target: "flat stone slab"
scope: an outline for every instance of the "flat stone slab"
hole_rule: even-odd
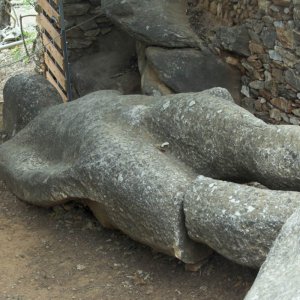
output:
[[[186,14],[187,5],[186,1],[180,0],[154,0],[150,1],[138,0],[140,1],[132,0],[123,1],[121,0],[102,0],[101,3],[102,8],[106,11],[107,16],[116,24],[136,39],[144,42],[150,45],[175,48],[190,47],[199,47],[201,42],[190,26],[188,18]]]
[[[146,56],[150,65],[157,73],[161,81],[173,91],[176,93],[197,92],[203,91],[211,88],[218,87],[226,88],[237,101],[240,100],[240,95],[241,75],[238,70],[225,63],[217,56],[207,49],[206,50],[186,49],[168,49],[156,47],[148,47],[146,51]]]

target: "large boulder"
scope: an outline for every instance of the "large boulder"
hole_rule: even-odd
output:
[[[283,227],[281,232],[274,244],[253,285],[245,300],[279,300],[283,299],[288,300],[295,300],[299,299],[300,293],[300,209],[298,209],[288,220]]]
[[[267,125],[233,103],[229,93],[223,89],[217,88],[200,93],[170,95],[165,97],[125,96],[113,91],[96,92],[66,105],[55,106],[43,112],[11,140],[0,146],[0,177],[19,198],[39,206],[51,206],[75,199],[85,199],[100,220],[107,226],[118,228],[134,239],[189,263],[197,263],[210,253],[210,249],[199,242],[204,242],[234,261],[254,267],[258,267],[283,224],[298,205],[300,197],[299,193],[263,190],[211,179],[196,180],[199,174],[227,179],[255,179],[272,187],[276,186],[299,190],[299,177],[293,175],[299,171],[300,151],[300,128]],[[257,231],[256,236],[250,228],[252,219],[259,224],[253,225]],[[195,216],[191,210],[198,212],[203,218]],[[243,260],[242,255],[248,256]]]
[[[129,0],[125,1],[121,0],[102,0],[101,4],[107,15],[112,21],[134,37],[136,39],[144,42],[150,45],[174,48],[189,47],[199,47],[201,42],[190,26],[188,18],[186,15],[187,5],[186,1],[182,0]]]
[[[156,71],[161,82],[171,89],[174,93],[197,92],[216,87],[222,87],[228,90],[236,101],[239,101],[240,95],[241,75],[238,70],[230,66],[223,61],[209,50],[183,49],[167,49],[156,47],[148,47],[146,50],[146,57],[150,66]]]
[[[42,111],[48,107],[62,103],[61,97],[57,91],[43,76],[29,73],[22,73],[24,74],[17,75],[9,79],[5,86],[3,93],[4,102],[3,109],[3,118],[4,130],[8,138],[13,136],[22,129]]]

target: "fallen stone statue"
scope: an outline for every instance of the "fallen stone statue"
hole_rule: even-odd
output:
[[[85,201],[103,225],[121,230],[132,238],[179,259],[188,264],[197,264],[209,255],[212,249],[237,263],[258,269],[265,260],[284,223],[300,206],[300,127],[268,125],[234,103],[229,93],[223,88],[214,88],[203,92],[154,97],[138,95],[125,96],[113,91],[99,91],[67,104],[56,105],[43,111],[13,138],[0,146],[0,177],[19,198],[36,205],[48,207],[72,200]],[[6,91],[11,91],[16,79],[12,78],[7,84],[4,94],[4,100],[8,98]],[[258,182],[268,188],[259,188],[245,184],[253,181]]]

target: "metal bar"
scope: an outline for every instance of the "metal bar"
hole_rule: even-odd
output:
[[[23,43],[23,41],[21,40],[19,41],[13,42],[8,44],[0,45],[0,51],[2,50],[11,48],[16,46],[24,44]]]
[[[25,40],[24,32],[23,27],[23,18],[28,17],[36,17],[36,15],[26,15],[24,16],[20,15],[20,27],[22,39],[26,54],[28,57],[29,59],[30,57],[30,56]]]
[[[67,88],[67,93],[68,101],[72,101],[72,86],[71,81],[70,66],[68,56],[67,39],[66,35],[65,20],[64,15],[63,0],[60,0],[58,3],[59,12],[60,16],[61,34],[63,46],[64,61],[65,69],[66,80]]]

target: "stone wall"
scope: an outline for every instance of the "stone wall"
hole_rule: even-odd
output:
[[[283,122],[300,125],[300,75],[299,47],[300,39],[300,0],[275,0],[271,1],[261,0],[245,0],[241,1],[225,0],[207,0],[205,1],[191,1],[189,13],[191,17],[191,24],[200,36],[206,41],[210,48],[224,58],[226,62],[240,69],[242,73],[242,94],[245,98],[243,100],[245,105],[256,111],[257,115],[266,118],[270,117],[274,122]]]
[[[85,54],[97,51],[94,47],[95,42],[102,38],[105,35],[111,32],[113,26],[109,19],[105,15],[101,8],[100,1],[94,0],[86,1],[88,0],[64,0],[64,11],[68,29],[74,26],[78,26],[78,27],[67,32],[68,45],[70,58],[73,61],[77,60]]]
[[[69,55],[69,60],[71,64],[71,72],[73,95],[73,99],[80,97],[97,90],[106,90],[110,89],[119,90],[121,93],[128,94],[140,93],[140,77],[137,69],[135,44],[135,40],[130,37],[127,33],[121,31],[113,25],[111,21],[107,18],[105,13],[101,6],[101,0],[64,0],[64,10],[66,22],[68,47]]]
[[[138,53],[141,66],[145,56],[148,63],[145,68],[140,69],[142,77],[142,91],[147,94],[153,90],[153,82],[159,88],[159,92],[166,93],[192,91],[198,91],[199,82],[192,83],[195,78],[200,78],[201,70],[209,71],[212,67],[216,68],[215,73],[220,75],[216,83],[228,88],[238,102],[263,119],[275,123],[281,122],[300,125],[300,52],[298,48],[300,41],[300,0],[294,0],[202,0],[186,0],[166,1],[162,4],[155,4],[168,19],[168,10],[172,12],[172,6],[178,15],[175,17],[182,23],[182,17],[177,17],[181,14],[187,14],[190,25],[199,38],[199,46],[192,33],[188,32],[186,25],[180,24],[179,28],[185,28],[180,35],[185,37],[184,41],[173,42],[174,35],[165,37],[165,41],[160,40],[159,29],[153,32],[145,30],[154,26],[154,23],[161,22],[160,27],[164,27],[163,18],[155,19],[156,12],[151,7],[146,10],[148,4],[142,1],[137,4],[132,1],[125,2],[132,12],[128,16],[122,1],[104,1],[101,5],[99,0],[65,0],[65,13],[69,28],[82,23],[94,17],[94,19],[69,32],[68,37],[70,55],[72,63],[84,55],[98,52],[97,44],[116,27],[111,23],[114,22],[138,42]],[[169,50],[182,48],[183,44],[190,48],[198,48],[197,52],[181,50],[177,53],[169,51],[163,51],[168,65],[162,70],[161,62],[156,65],[152,53],[158,49],[146,49],[150,46],[159,46]],[[215,58],[202,50],[203,55],[199,51],[201,43],[228,65],[232,67],[232,71],[228,69],[218,61],[203,67],[203,62],[212,62]],[[179,55],[181,74],[174,74],[165,69],[170,65],[172,55]],[[214,86],[214,75],[204,76],[207,82],[202,86],[208,88]],[[190,83],[183,88],[177,88],[184,80]],[[231,82],[223,84],[222,78],[231,78]],[[189,73],[194,73],[193,78],[184,78]],[[239,72],[240,79],[237,84],[237,74],[234,69]],[[162,80],[165,73],[168,81]],[[176,81],[171,83],[170,76]],[[178,11],[186,6],[186,10]],[[148,51],[140,52],[143,48]],[[191,70],[184,69],[192,66]],[[221,77],[223,73],[229,75]],[[158,76],[162,84],[157,81]],[[150,17],[156,21],[151,22]]]

